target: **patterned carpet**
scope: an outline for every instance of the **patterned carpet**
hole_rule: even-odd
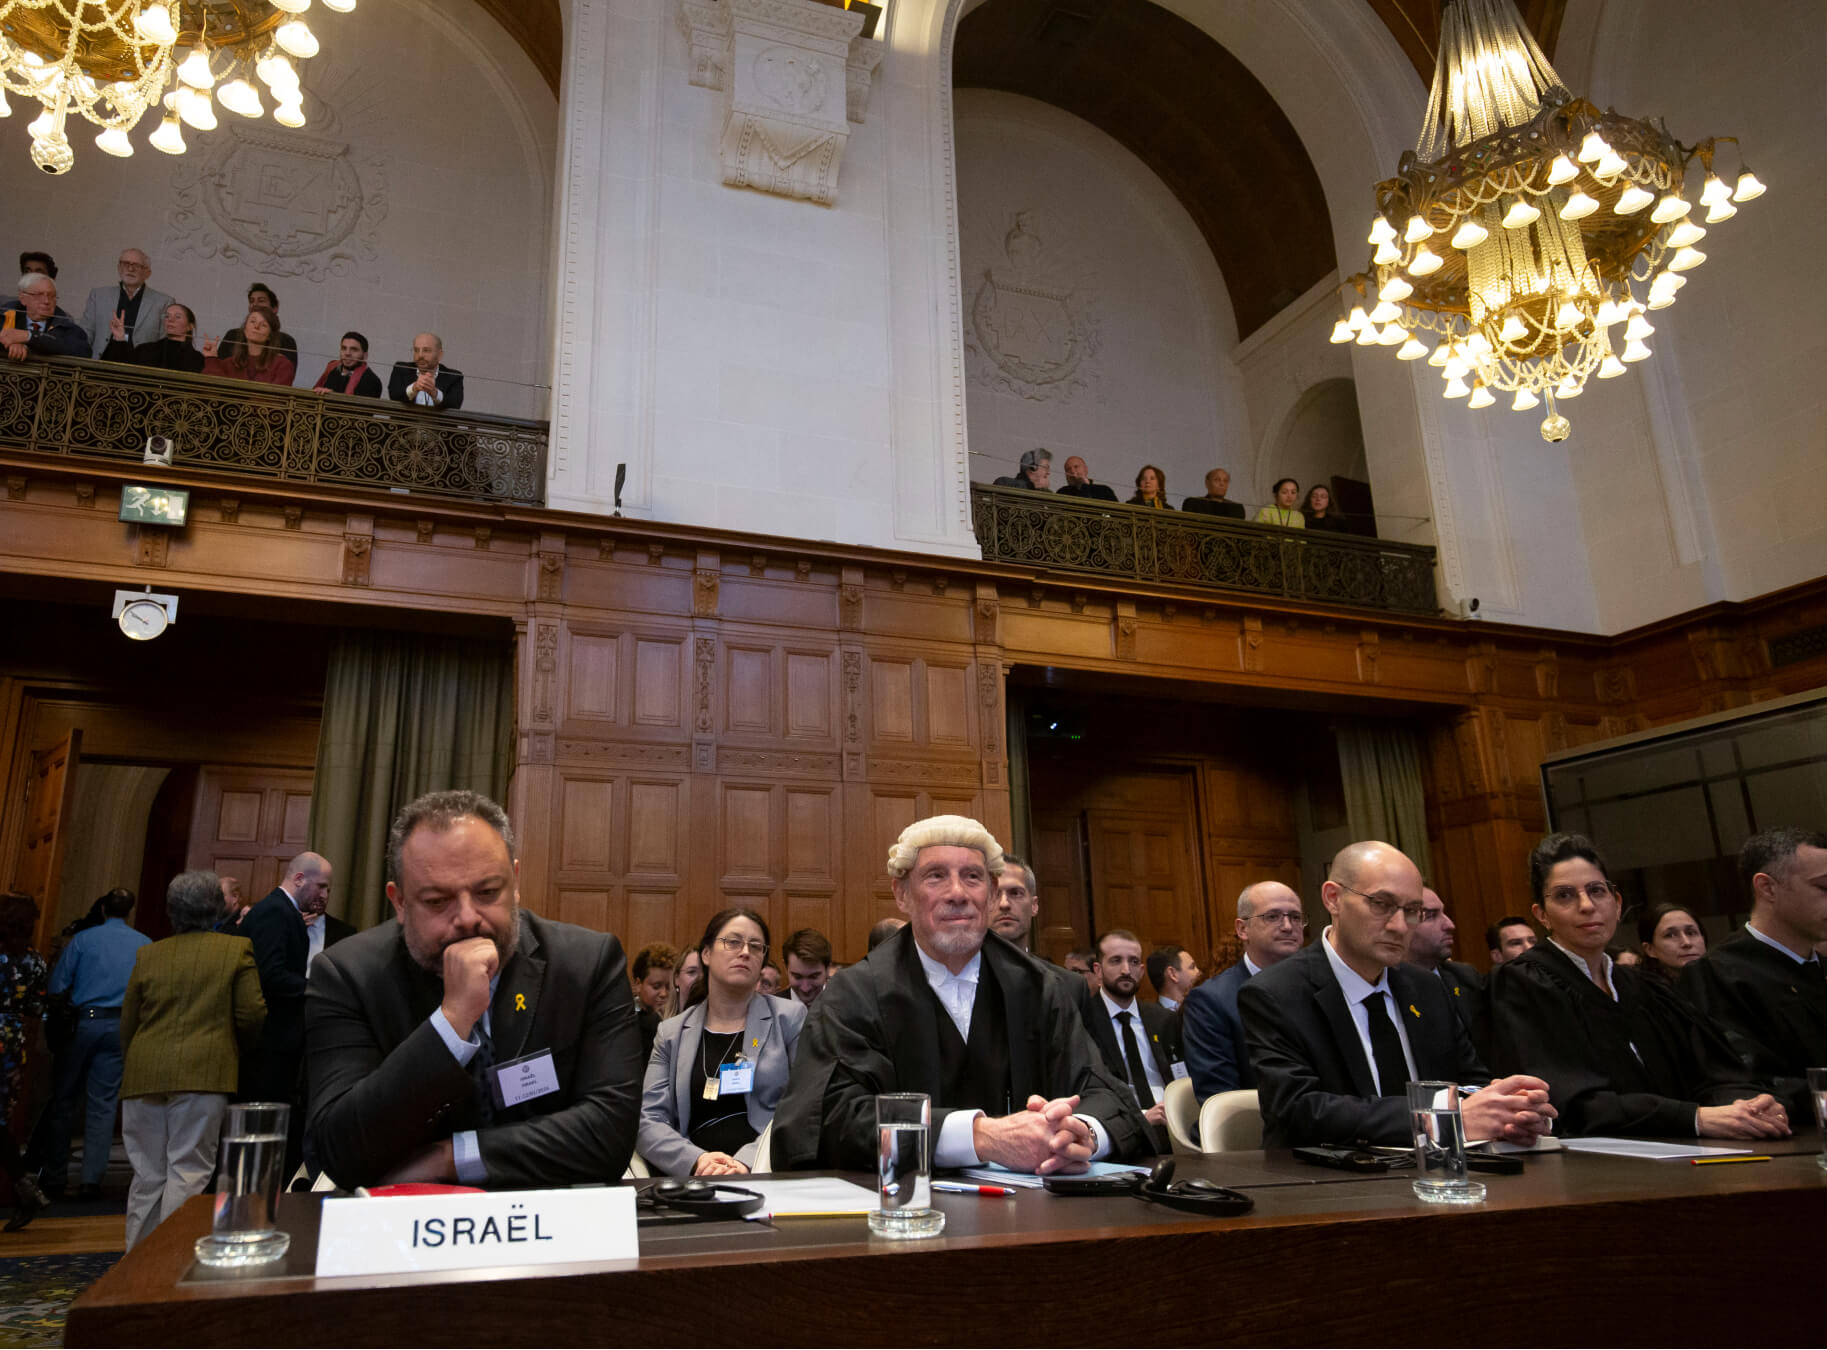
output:
[[[0,1259],[0,1347],[61,1346],[67,1309],[78,1295],[119,1260],[121,1252],[66,1255],[41,1255]]]

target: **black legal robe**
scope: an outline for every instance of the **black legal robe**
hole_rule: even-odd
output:
[[[1006,1089],[985,1094],[982,1084],[966,1082],[941,1033],[941,1021],[959,1039],[928,984],[911,928],[903,928],[859,961],[834,975],[810,1010],[787,1087],[775,1116],[771,1150],[775,1170],[834,1169],[874,1171],[878,1150],[873,1097],[882,1092],[923,1092],[933,1100],[929,1149],[952,1110],[977,1108],[993,1116],[1024,1108],[1030,1094],[1050,1099],[1079,1095],[1079,1114],[1098,1119],[1110,1136],[1113,1160],[1148,1153],[1147,1131],[1126,1084],[1108,1073],[1082,1024],[1067,981],[1049,977],[1038,962],[991,932],[985,936],[972,1032],[985,1009],[987,981],[994,981],[1004,1023],[1007,1064]],[[999,1068],[990,1067],[998,1088],[1004,1080]]]
[[[1493,971],[1490,988],[1494,1063],[1499,1074],[1526,1073],[1546,1080],[1559,1115],[1556,1134],[1692,1138],[1696,1133],[1696,1112],[1699,1106],[1723,1105],[1768,1090],[1752,1080],[1723,1038],[1660,980],[1615,964],[1610,975],[1618,996],[1615,1003],[1554,943],[1545,941]]]
[[[1683,970],[1676,989],[1703,1015],[1720,1028],[1753,1077],[1768,1082],[1789,1109],[1792,1124],[1803,1125],[1811,1116],[1805,1072],[1808,1067],[1827,1065],[1827,984],[1819,960],[1801,964],[1740,929]]]
[[[1488,990],[1486,978],[1470,965],[1446,959],[1436,973],[1447,993],[1481,1060],[1489,1063],[1490,1053]]]

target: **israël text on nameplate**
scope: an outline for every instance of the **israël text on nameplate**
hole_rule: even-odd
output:
[[[634,1189],[629,1187],[594,1188],[362,1198],[326,1199],[323,1204],[315,1274],[321,1277],[496,1267],[524,1267],[637,1259],[639,1253]]]

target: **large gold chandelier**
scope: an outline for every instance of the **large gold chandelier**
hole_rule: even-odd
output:
[[[1685,194],[1689,170],[1697,159],[1705,176],[1698,199],[1709,226],[1728,219],[1765,188],[1742,163],[1734,190],[1714,173],[1715,148],[1733,138],[1712,138],[1684,147],[1662,127],[1601,110],[1568,92],[1521,21],[1514,0],[1446,0],[1441,22],[1441,49],[1420,142],[1402,157],[1396,176],[1379,184],[1371,233],[1373,277],[1359,273],[1340,286],[1352,308],[1335,326],[1330,341],[1396,347],[1399,360],[1423,359],[1440,371],[1446,398],[1468,398],[1471,408],[1491,406],[1495,390],[1513,393],[1514,411],[1549,405],[1540,433],[1549,441],[1564,439],[1571,427],[1555,403],[1579,396],[1589,375],[1611,379],[1650,355],[1647,311],[1667,308],[1705,254],[1696,247],[1706,234]]]
[[[167,154],[185,153],[181,123],[203,132],[217,127],[213,101],[239,116],[256,119],[264,114],[260,84],[274,101],[274,119],[289,128],[305,125],[296,62],[314,57],[320,47],[304,16],[312,0],[0,0],[0,118],[12,114],[7,94],[37,101],[42,111],[29,126],[32,162],[49,174],[66,173],[75,162],[67,127],[73,115],[100,127],[94,143],[106,153],[124,157],[134,153],[128,134],[148,110],[163,105],[163,118],[148,143]],[[323,0],[324,7],[343,14],[353,10],[357,0]]]

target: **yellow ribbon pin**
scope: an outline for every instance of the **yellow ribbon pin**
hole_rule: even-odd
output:
[[[522,1012],[527,1010],[526,1000],[524,994],[515,994],[515,1011]]]
[[[1412,1013],[1418,1020],[1421,1016],[1418,1009],[1412,1002],[1409,1006]]]
[[[759,1043],[759,1038],[751,1038],[751,1047],[754,1048],[758,1047]]]

